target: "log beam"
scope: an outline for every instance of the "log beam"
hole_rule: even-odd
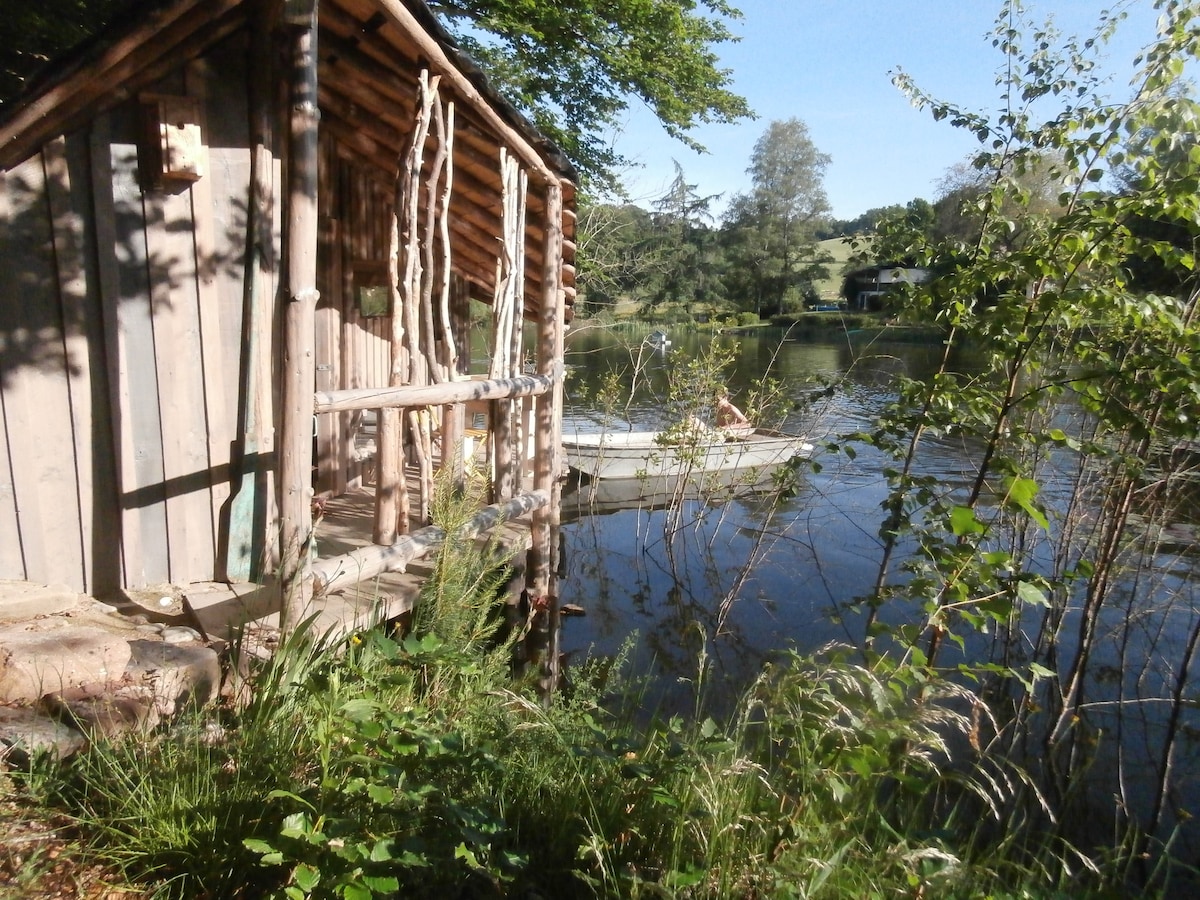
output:
[[[341,556],[321,560],[312,566],[312,574],[320,592],[328,593],[362,581],[367,581],[387,571],[402,571],[411,562],[424,556],[447,539],[447,532],[439,526],[431,525],[399,538],[395,543],[385,546],[376,545],[368,546]],[[550,502],[550,495],[539,490],[520,495],[505,503],[492,505],[482,509],[455,534],[458,538],[471,539],[494,528],[502,523],[547,506]]]
[[[556,381],[561,379],[561,373],[553,376],[535,375],[483,381],[456,381],[434,385],[385,388],[361,388],[336,391],[318,392],[314,394],[314,410],[317,414],[391,407],[421,407],[459,403],[474,400],[497,400],[544,394],[552,389]]]

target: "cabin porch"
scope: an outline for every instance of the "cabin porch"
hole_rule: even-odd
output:
[[[305,618],[312,617],[312,633],[336,639],[383,622],[403,620],[413,610],[425,581],[433,571],[430,557],[440,544],[431,542],[425,554],[402,564],[402,569],[384,571],[364,581],[354,581],[330,591],[313,592]],[[229,642],[244,634],[252,651],[269,648],[279,635],[282,591],[272,579],[263,584],[245,583],[203,582],[182,587],[185,610],[207,638]],[[375,506],[374,483],[370,482],[326,502],[317,517],[314,532],[317,558],[348,555],[375,546],[371,539]],[[515,576],[524,574],[524,555],[530,548],[531,517],[528,513],[501,521],[493,531],[477,539],[491,543],[500,559],[512,567]],[[522,583],[513,579],[506,600],[513,616],[518,612]]]

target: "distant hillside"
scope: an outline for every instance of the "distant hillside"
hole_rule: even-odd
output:
[[[822,300],[833,300],[838,297],[841,289],[843,271],[852,254],[850,245],[847,239],[839,237],[825,240],[818,243],[818,247],[822,254],[832,256],[835,261],[827,266],[830,274],[828,278],[818,280],[815,286]]]

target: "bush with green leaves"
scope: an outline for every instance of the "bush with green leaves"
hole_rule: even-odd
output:
[[[927,285],[904,292],[903,319],[943,329],[946,349],[939,372],[921,383],[902,382],[897,402],[874,429],[857,437],[893,455],[880,535],[883,551],[874,590],[861,600],[871,640],[898,649],[932,678],[955,673],[977,680],[1007,716],[993,752],[1020,755],[1036,767],[1042,785],[1068,819],[1097,821],[1097,809],[1082,791],[1083,774],[1100,754],[1115,754],[1118,772],[1105,815],[1109,834],[1139,835],[1120,847],[1165,845],[1188,814],[1174,811],[1170,799],[1185,783],[1178,767],[1187,734],[1198,725],[1191,711],[1188,671],[1200,641],[1200,607],[1193,591],[1197,567],[1171,549],[1171,526],[1182,520],[1194,491],[1200,382],[1200,335],[1195,254],[1200,232],[1200,107],[1182,73],[1200,56],[1200,12],[1193,3],[1161,2],[1160,38],[1143,53],[1130,97],[1116,103],[1104,95],[1095,57],[1120,20],[1106,17],[1094,39],[1064,41],[1052,28],[1028,21],[1015,1],[998,17],[993,44],[1002,52],[1003,113],[991,119],[921,93],[903,74],[897,80],[917,105],[976,135],[982,147],[972,163],[978,177],[963,197],[960,227],[942,239],[899,218],[884,226],[875,250],[888,258],[906,258],[936,275]],[[919,462],[928,439],[956,442],[972,464],[964,484],[922,475]],[[1132,727],[1154,733],[1150,767],[1124,751]],[[961,371],[954,350],[972,346],[983,371]],[[1149,786],[1139,799],[1128,785],[1150,770]]]

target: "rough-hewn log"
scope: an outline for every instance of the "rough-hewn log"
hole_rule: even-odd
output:
[[[531,527],[531,546],[527,555],[526,584],[533,608],[525,644],[526,665],[537,667],[538,683],[545,699],[549,699],[558,683],[560,671],[559,639],[561,634],[557,586],[555,582],[557,538],[561,524],[558,477],[561,470],[562,378],[557,378],[552,392],[537,398],[535,410],[535,437],[534,490],[551,494],[551,502],[533,513]],[[546,188],[546,216],[543,225],[546,238],[543,289],[538,320],[538,366],[540,374],[551,375],[563,371],[565,294],[560,289],[562,270],[562,192],[557,184]]]
[[[563,394],[561,373],[564,367],[563,298],[559,289],[562,231],[561,226],[561,190],[555,185],[547,188],[546,248],[543,278],[544,291],[538,325],[538,374],[552,379],[556,387],[537,399],[535,410],[535,433],[534,490],[550,492],[561,470],[561,442]],[[527,569],[527,582],[531,595],[538,597],[549,594],[550,563],[553,538],[559,526],[559,510],[555,506],[534,514],[532,525],[532,542]]]
[[[490,378],[514,377],[521,371],[520,332],[523,322],[524,228],[527,178],[516,157],[500,147],[500,163],[502,182],[502,211],[496,284],[492,305],[493,338]],[[521,458],[514,445],[520,430],[515,421],[515,408],[511,402],[497,401],[493,406],[491,418],[494,469],[493,476],[493,498],[498,501],[514,495],[517,489],[517,468]]]
[[[441,140],[448,154],[445,181],[436,207],[437,229],[441,250],[439,274],[438,314],[442,333],[442,354],[441,363],[445,371],[446,380],[455,380],[458,364],[458,353],[450,309],[452,282],[453,259],[449,216],[454,192],[455,170],[454,162],[455,136],[455,104],[451,101],[446,103],[444,108],[438,107],[439,117],[437,122]]]
[[[408,496],[403,459],[404,428],[402,412],[395,408],[382,408],[377,421],[377,443],[375,509],[372,538],[375,543],[387,545],[395,541],[397,534],[407,531],[409,512]],[[389,384],[403,383],[402,373],[398,380],[396,375],[406,370],[402,337],[397,335],[397,329],[402,330],[403,318],[394,312],[400,309],[399,274],[400,239],[398,218],[399,210],[396,202],[389,214],[388,285],[391,305],[393,309]]]
[[[450,283],[448,335],[459,335],[450,381],[462,380],[469,376],[471,345],[469,314],[469,289],[464,280],[449,274]],[[466,424],[466,411],[464,403],[448,404],[443,407],[442,445],[444,458],[448,447],[451,453],[450,462],[452,468],[451,477],[457,491],[466,487],[466,464],[464,440]]]
[[[312,529],[311,494],[312,436],[311,400],[315,386],[315,359],[314,352],[318,227],[318,117],[316,71],[316,4],[314,0],[307,21],[293,30],[287,261],[288,292],[283,363],[282,443],[280,465],[281,512],[280,581],[284,592],[280,627],[285,631],[298,627],[311,599],[310,556]]]
[[[424,386],[407,386],[395,388],[362,388],[314,393],[314,411],[319,414],[346,411],[394,407],[419,407],[457,403],[473,400],[494,400],[539,395],[551,390],[556,380],[561,380],[561,373],[553,377],[533,375],[483,381],[462,381]]]
[[[422,188],[428,189],[423,177],[425,162],[424,148],[433,122],[433,109],[439,101],[438,91],[441,77],[422,69],[419,80],[419,114],[406,174],[406,204],[404,226],[406,230],[406,281],[402,283],[406,329],[406,344],[410,364],[409,385],[425,385],[436,381],[431,370],[435,365],[424,352],[431,339],[425,332],[426,327],[432,330],[432,312],[428,309],[426,287],[432,276],[428,260],[433,238],[427,227],[422,227]],[[420,409],[409,409],[408,416],[419,473],[419,521],[427,525],[430,519],[433,488],[431,427],[428,411]],[[435,146],[435,159],[442,147]]]
[[[312,567],[313,576],[323,592],[329,592],[363,581],[371,579],[387,571],[402,571],[407,564],[422,557],[443,542],[447,536],[445,529],[432,524],[405,536],[388,546],[371,546],[340,556],[321,560]],[[469,539],[484,533],[505,522],[546,506],[550,501],[550,495],[544,492],[534,491],[516,497],[506,503],[493,505],[480,510],[455,536]]]

